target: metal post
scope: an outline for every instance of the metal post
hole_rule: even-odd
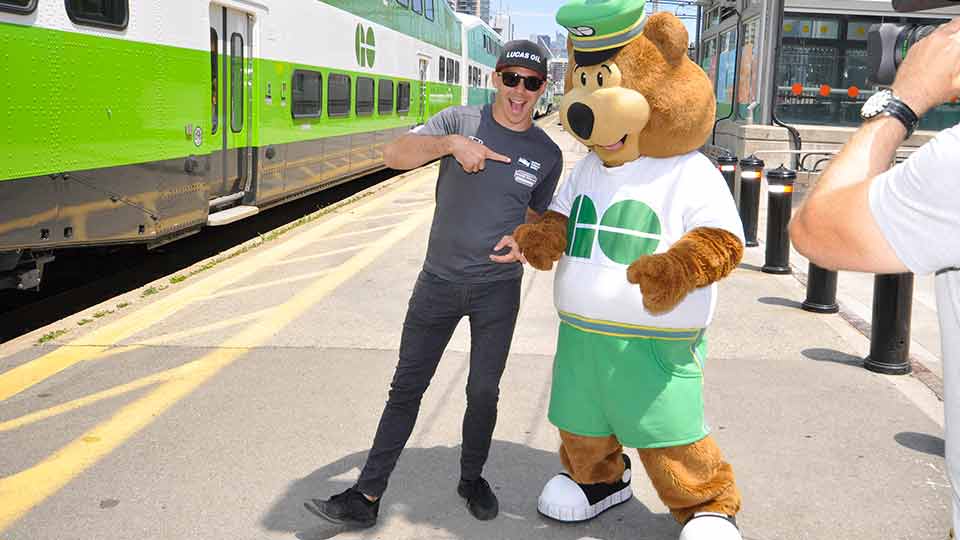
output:
[[[764,162],[752,154],[740,161],[741,174],[740,201],[739,212],[744,229],[746,246],[751,247],[758,246],[757,235],[760,189],[760,183]]]
[[[728,151],[724,151],[716,160],[719,169],[727,184],[732,196],[736,197],[735,190],[735,184],[736,168],[738,161],[737,157]]]
[[[835,313],[839,311],[839,306],[836,300],[838,274],[834,271],[830,271],[820,267],[811,262],[808,268],[806,298],[802,304],[802,310],[818,313]]]
[[[777,274],[791,274],[789,259],[790,244],[788,226],[791,216],[793,187],[796,179],[796,172],[782,166],[767,172],[768,196],[765,261],[762,271],[766,273]]]
[[[914,276],[910,272],[900,274],[879,274],[875,276],[873,298],[871,344],[869,356],[864,360],[864,367],[869,370],[884,374],[899,375],[911,373],[911,366],[909,360],[910,329]]]

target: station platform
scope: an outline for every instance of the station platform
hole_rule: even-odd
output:
[[[437,170],[435,165],[403,174],[309,220],[0,346],[0,540],[129,539],[520,539],[674,539],[680,531],[638,468],[632,485],[636,498],[580,525],[559,524],[537,514],[536,499],[544,483],[560,470],[557,432],[545,419],[558,319],[552,304],[552,273],[526,269],[519,321],[501,390],[499,419],[485,475],[500,498],[500,516],[489,523],[472,519],[456,492],[470,338],[465,320],[458,329],[425,396],[416,428],[391,480],[376,528],[352,532],[324,522],[302,508],[304,499],[330,496],[352,485],[367,455],[396,363],[402,318],[426,248]],[[943,409],[935,391],[919,377],[877,375],[859,366],[870,342],[840,315],[815,315],[798,309],[805,292],[796,277],[762,274],[763,247],[748,249],[745,261],[721,286],[717,317],[710,328],[705,395],[712,430],[735,470],[745,500],[738,521],[747,540],[947,539],[950,493],[943,460]],[[543,125],[563,149],[568,170],[584,152],[550,117]]]

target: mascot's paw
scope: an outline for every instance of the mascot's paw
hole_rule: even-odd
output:
[[[633,495],[630,487],[631,469],[629,456],[623,455],[626,467],[620,481],[608,484],[578,484],[565,473],[558,474],[549,481],[543,489],[538,501],[538,510],[541,514],[559,521],[572,522],[589,520],[610,508],[631,499]]]
[[[689,292],[695,288],[694,276],[690,275],[682,263],[669,253],[641,257],[632,263],[627,270],[627,278],[629,282],[639,285],[643,296],[644,307],[653,314],[660,314],[672,310]]]
[[[706,512],[698,512],[686,523],[681,532],[679,540],[743,540],[736,523],[735,519],[720,513]]]
[[[554,262],[559,260],[566,247],[566,238],[557,234],[540,224],[525,224],[519,226],[514,232],[514,236],[524,256],[531,265],[538,270],[547,271],[551,270]]]

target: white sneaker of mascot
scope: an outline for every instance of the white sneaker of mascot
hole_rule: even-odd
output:
[[[621,481],[610,484],[579,484],[565,473],[557,474],[545,485],[538,500],[538,511],[543,515],[562,522],[574,522],[590,520],[611,507],[629,501],[633,496],[630,484],[632,475],[630,459],[624,454],[625,469]]]
[[[681,532],[679,540],[743,540],[740,532],[733,519],[721,513],[705,512],[698,512],[686,523]]]

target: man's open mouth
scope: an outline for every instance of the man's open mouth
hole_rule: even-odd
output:
[[[508,100],[511,111],[515,114],[518,114],[522,112],[524,107],[527,103],[526,101],[514,100],[512,97]]]

